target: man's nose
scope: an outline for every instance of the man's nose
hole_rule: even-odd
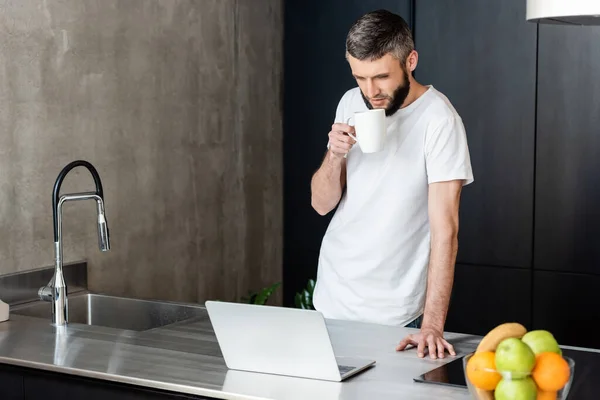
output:
[[[376,97],[379,93],[379,89],[374,85],[373,81],[369,80],[367,80],[366,94],[368,98],[372,98]]]

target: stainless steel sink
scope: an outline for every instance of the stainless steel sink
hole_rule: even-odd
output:
[[[83,324],[138,331],[143,331],[198,317],[203,317],[207,315],[206,310],[200,306],[188,305],[158,301],[152,301],[103,295],[99,294],[86,293],[78,295],[71,295],[68,300],[69,322]],[[51,303],[41,301],[12,307],[10,313],[27,316],[47,319],[51,322]]]

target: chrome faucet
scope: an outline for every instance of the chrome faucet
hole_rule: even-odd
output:
[[[47,285],[39,289],[38,294],[42,300],[52,302],[52,324],[62,327],[68,323],[68,303],[67,288],[63,274],[62,221],[62,210],[64,202],[79,200],[95,200],[97,204],[98,242],[100,250],[104,252],[110,250],[109,232],[105,215],[104,200],[102,185],[100,178],[94,166],[86,161],[78,160],[70,163],[60,172],[54,184],[52,204],[53,209],[55,265],[54,275]],[[88,192],[68,194],[59,197],[60,188],[65,177],[72,169],[81,165],[88,169],[94,180],[96,188],[95,192]]]

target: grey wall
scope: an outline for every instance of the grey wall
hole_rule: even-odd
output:
[[[0,274],[53,265],[51,194],[54,181],[61,168],[74,159],[86,159],[96,166],[103,181],[113,251],[103,254],[98,251],[93,203],[69,203],[64,210],[65,262],[88,258],[91,290],[116,294],[199,302],[208,298],[237,299],[250,290],[281,280],[282,178],[280,80],[281,73],[282,7],[281,0],[60,0],[19,0],[0,3]],[[85,169],[76,169],[66,178],[62,193],[92,189],[93,182]]]

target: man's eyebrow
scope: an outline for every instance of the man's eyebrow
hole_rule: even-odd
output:
[[[389,76],[389,73],[381,73],[372,77],[373,79],[378,78],[385,78]],[[355,79],[364,79],[364,77],[354,74],[353,75]]]

